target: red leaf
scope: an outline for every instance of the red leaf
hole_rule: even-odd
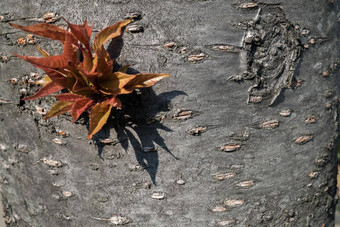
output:
[[[56,70],[43,67],[39,66],[35,66],[45,71],[49,78],[56,84],[57,84],[64,87],[62,88],[72,88],[75,82],[76,81],[71,79],[73,78],[68,77],[60,70]]]
[[[93,135],[97,133],[105,124],[106,123],[111,111],[112,107],[107,101],[104,101],[104,102],[96,104],[96,105],[92,107],[90,114],[90,119],[88,135],[88,139],[91,139]]]
[[[61,90],[66,87],[60,85],[55,82],[51,81],[53,82],[51,82],[47,84],[43,87],[38,90],[34,95],[21,99],[23,100],[32,100],[46,96],[52,94]]]
[[[71,35],[66,35],[66,38],[64,44],[64,50],[62,55],[53,56],[47,57],[37,57],[23,56],[15,54],[14,55],[29,62],[34,65],[43,67],[48,68],[56,69],[59,68],[63,68],[69,66],[74,60],[75,52],[73,49],[71,42]]]
[[[12,54],[32,64],[49,68],[59,68],[66,67],[68,64],[63,57],[59,55],[57,56],[44,57],[42,58],[39,57],[23,56],[13,53]]]
[[[33,65],[36,67],[45,71],[46,73],[52,81],[56,80],[65,79],[66,77],[62,74],[59,72],[55,70],[40,66],[36,65]]]
[[[73,62],[74,60],[75,54],[76,54],[73,48],[72,43],[72,37],[74,36],[66,34],[66,38],[64,44],[63,52],[62,57],[66,59],[65,60],[69,62]]]
[[[86,19],[83,25],[78,25],[70,23],[64,18],[63,18],[68,25],[71,30],[72,34],[84,45],[89,52],[89,54],[91,53],[90,44],[90,39],[92,31],[93,26],[88,26]]]
[[[77,81],[76,77],[74,77],[69,69],[70,68],[56,69],[51,69],[39,66],[35,66],[42,69],[48,74],[52,81],[54,81],[59,84],[70,90],[72,90],[72,89]]]
[[[66,38],[66,33],[70,34],[70,33],[59,27],[55,25],[44,23],[36,24],[28,26],[23,26],[15,24],[9,23],[9,25],[15,28],[34,34],[40,36],[52,39],[62,41],[60,42],[64,42]],[[76,41],[74,37],[72,37],[72,43],[76,43]]]
[[[74,103],[70,102],[59,101],[57,102],[56,102],[54,106],[50,109],[43,119],[45,120],[49,118],[63,114],[71,110],[71,108],[73,104]]]
[[[64,94],[60,94],[55,96],[56,98],[57,99],[61,101],[64,101],[73,102],[79,99],[84,99],[84,96],[79,95],[70,93],[62,93]]]
[[[71,115],[73,119],[73,121],[76,121],[85,110],[90,108],[94,103],[94,101],[88,98],[82,98],[84,99],[80,99],[76,100],[72,106],[71,113]]]

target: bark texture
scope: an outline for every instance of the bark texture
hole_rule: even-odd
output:
[[[149,0],[41,1],[14,1],[0,2],[0,56],[0,128],[1,186],[8,226],[107,226],[112,223],[142,226],[330,226],[334,223],[336,184],[337,109],[339,89],[339,1],[314,0],[268,1],[247,4],[237,1],[209,0],[178,0],[156,1]],[[121,54],[117,61],[121,65],[129,63],[134,71],[164,73],[170,73],[171,77],[148,89],[141,90],[123,98],[124,109],[112,115],[108,124],[91,141],[87,140],[87,116],[72,124],[70,116],[66,115],[43,122],[40,108],[48,109],[54,101],[51,97],[29,102],[19,101],[24,94],[32,94],[39,88],[29,82],[34,73],[42,74],[29,64],[11,56],[10,52],[26,55],[39,55],[34,45],[18,45],[18,37],[25,37],[26,33],[10,28],[8,22],[24,25],[36,23],[48,12],[67,18],[72,23],[93,22],[95,32],[122,19],[129,13],[138,12],[142,18],[133,24],[141,26],[124,34],[124,43],[108,46],[114,58],[121,47]],[[36,37],[40,46],[54,54],[61,52],[59,43]],[[153,145],[157,148],[154,152],[142,152]],[[62,25],[64,21],[56,19],[53,24]]]

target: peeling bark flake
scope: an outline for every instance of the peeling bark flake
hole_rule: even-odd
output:
[[[198,127],[196,128],[195,128],[188,130],[188,133],[191,135],[197,136],[200,135],[206,131],[206,127]]]
[[[18,83],[18,79],[16,78],[11,78],[9,81],[10,83],[14,85]]]
[[[135,21],[137,20],[141,20],[142,18],[142,14],[138,12],[130,12],[132,13],[128,13],[124,18],[125,19],[133,19]]]
[[[312,117],[308,117],[303,121],[308,124],[312,124],[317,122],[317,117],[311,116]]]
[[[36,112],[41,115],[46,115],[47,114],[47,110],[43,108],[36,105],[35,106]]]
[[[19,37],[16,41],[19,46],[25,46],[26,45],[26,41],[23,37]]]
[[[223,206],[217,206],[213,208],[212,211],[215,212],[222,212],[226,211],[226,208]]]
[[[236,221],[234,220],[221,220],[223,221],[218,221],[217,224],[217,226],[231,226],[236,224]]]
[[[27,35],[26,36],[26,40],[28,44],[34,44],[38,41],[37,40],[34,36],[35,35],[29,34]]]
[[[251,187],[254,185],[254,181],[245,181],[241,182],[235,185],[238,187],[244,188]]]
[[[231,152],[239,150],[241,147],[241,145],[239,144],[229,144],[222,146],[218,149],[221,151],[227,152]]]
[[[61,130],[57,130],[58,134],[63,137],[65,137],[69,136],[69,133],[65,131]]]
[[[203,53],[202,53],[195,55],[191,55],[188,57],[188,61],[193,62],[204,60],[203,59],[207,56]]]
[[[235,173],[229,172],[231,173],[225,173],[213,175],[215,176],[213,177],[219,181],[222,181],[226,179],[231,178],[237,175],[235,174],[237,173]]]
[[[291,115],[292,111],[293,110],[287,109],[280,111],[279,115],[285,117],[289,117]]]
[[[214,50],[217,50],[227,52],[240,52],[241,48],[236,46],[230,45],[215,45],[211,48]]]
[[[51,167],[62,167],[63,165],[61,161],[59,161],[48,159],[45,157],[42,159],[41,160],[42,162],[47,165]]]
[[[270,129],[271,128],[275,128],[279,126],[279,121],[275,119],[276,120],[271,120],[263,122],[261,125],[262,128]]]
[[[30,151],[29,147],[27,146],[29,145],[23,144],[17,144],[16,146],[15,144],[15,149],[20,152],[25,153],[29,153]]]
[[[0,62],[5,63],[10,59],[6,56],[1,54],[0,54]]]
[[[139,25],[130,25],[127,29],[128,32],[133,33],[140,33],[144,32],[144,30],[143,26]]]
[[[51,13],[45,13],[42,17],[43,20],[48,23],[52,23],[56,21],[57,19],[57,14],[53,12]]]
[[[68,191],[63,191],[62,193],[64,197],[68,197],[67,198],[72,196],[73,195],[72,192]]]
[[[308,176],[309,178],[314,179],[319,175],[319,172],[315,171],[314,171],[308,174]]]
[[[245,201],[243,200],[238,200],[232,199],[234,200],[227,200],[223,203],[227,206],[230,207],[236,207],[241,206],[243,205]]]
[[[313,139],[312,135],[304,135],[306,136],[301,136],[295,139],[295,141],[296,143],[301,145],[306,143]]]
[[[131,221],[127,218],[122,216],[116,215],[113,216],[108,219],[102,218],[98,218],[92,217],[92,219],[97,220],[103,221],[107,221],[111,223],[111,224],[118,225],[124,225],[129,223]]]
[[[175,47],[176,47],[176,43],[174,42],[168,42],[164,44],[165,47],[171,50],[172,49]]]
[[[54,137],[53,142],[60,145],[65,145],[66,143],[66,142],[59,138],[55,138]]]
[[[161,200],[165,198],[165,194],[162,192],[154,192],[151,196],[151,198],[159,200]]]
[[[248,3],[241,3],[237,5],[237,8],[240,9],[254,9],[258,7],[258,3],[250,2]]]
[[[192,115],[192,111],[188,110],[178,110],[177,113],[174,114],[173,118],[177,120],[186,120],[190,118],[191,118]]]
[[[186,180],[180,179],[175,182],[179,185],[183,185],[187,182],[185,181]]]

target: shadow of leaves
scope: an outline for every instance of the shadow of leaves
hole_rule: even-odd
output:
[[[112,128],[115,130],[118,141],[123,149],[127,151],[130,145],[133,148],[138,165],[147,171],[154,185],[156,185],[156,176],[159,164],[159,153],[163,150],[169,153],[174,159],[179,160],[170,150],[167,146],[159,131],[171,132],[172,130],[155,119],[155,116],[161,111],[169,111],[170,100],[179,95],[185,95],[185,93],[180,91],[175,91],[163,93],[157,96],[155,94],[151,88],[144,88],[134,92],[131,94],[121,97],[123,105],[122,110],[117,110],[113,111],[106,126],[93,137],[98,149],[98,154],[102,159],[102,152],[105,144],[99,142],[106,138],[110,138],[110,132]]]
[[[105,144],[101,143],[100,141],[106,138],[110,138],[110,132],[113,127],[115,129],[118,142],[126,152],[130,146],[133,148],[138,164],[147,171],[153,183],[156,184],[156,176],[159,164],[159,153],[161,149],[169,153],[173,158],[178,159],[175,155],[171,153],[164,140],[160,135],[159,130],[170,132],[172,130],[160,123],[162,121],[156,120],[157,113],[170,111],[170,104],[172,99],[180,95],[186,95],[186,93],[179,91],[166,92],[158,95],[157,96],[151,88],[144,88],[140,89],[137,89],[130,94],[118,96],[121,101],[123,106],[121,110],[116,110],[112,111],[107,123],[93,138],[94,141],[98,149],[98,154],[101,159],[103,159],[102,154]],[[124,42],[121,36],[112,40],[107,49],[112,59],[116,60],[119,56],[124,45]],[[137,74],[139,71],[130,67],[126,70],[128,74]],[[115,60],[114,71],[117,71],[121,66]],[[152,152],[144,152],[147,150]],[[152,122],[150,124],[150,118]]]

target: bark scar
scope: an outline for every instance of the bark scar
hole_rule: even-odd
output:
[[[233,25],[246,30],[242,43],[243,53],[241,57],[246,65],[245,72],[240,75],[232,76],[228,79],[234,81],[253,80],[253,85],[248,90],[248,103],[259,103],[265,100],[269,100],[269,106],[273,105],[285,88],[294,88],[296,83],[295,72],[298,66],[303,48],[300,41],[300,32],[294,24],[287,20],[281,8],[277,7],[276,9],[271,8],[269,12],[263,13],[263,9],[259,8],[258,14],[254,20],[239,22]]]

